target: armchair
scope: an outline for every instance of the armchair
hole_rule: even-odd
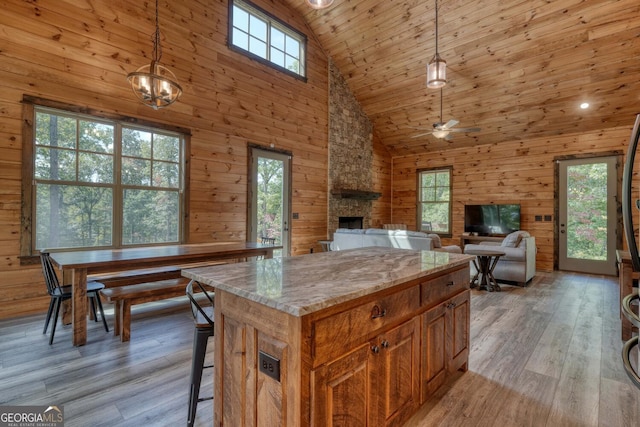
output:
[[[464,251],[475,249],[498,250],[506,254],[499,259],[493,272],[494,277],[498,281],[515,282],[521,286],[525,286],[534,277],[536,269],[536,253],[535,238],[525,231],[517,231],[506,236],[502,242],[482,242],[478,244],[469,244],[465,246]],[[471,274],[474,275],[476,271],[472,262],[471,265]]]

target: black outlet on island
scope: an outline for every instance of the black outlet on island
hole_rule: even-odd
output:
[[[280,382],[280,360],[260,350],[259,353],[259,371],[262,372]]]

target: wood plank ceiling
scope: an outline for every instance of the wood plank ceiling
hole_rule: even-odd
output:
[[[460,121],[459,127],[480,127],[482,131],[474,133],[454,133],[451,142],[431,136],[411,138],[440,120],[440,91],[426,88],[426,65],[435,53],[435,0],[337,0],[328,9],[317,11],[309,8],[304,0],[283,0],[303,15],[325,51],[340,70],[352,91],[374,124],[374,130],[394,156],[436,150],[600,130],[612,127],[631,126],[640,110],[640,0],[439,0],[439,52],[448,65],[448,83],[443,90],[443,122],[453,118]],[[591,104],[585,111],[578,106],[584,101]]]

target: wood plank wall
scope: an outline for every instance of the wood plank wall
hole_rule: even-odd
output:
[[[533,139],[508,143],[482,145],[473,148],[455,149],[427,153],[420,155],[393,158],[393,205],[392,212],[393,222],[410,224],[410,229],[416,229],[416,170],[453,165],[453,238],[443,240],[443,244],[460,244],[460,237],[464,229],[464,204],[504,203],[521,203],[521,228],[535,236],[538,249],[537,258],[537,269],[545,271],[553,271],[555,206],[554,191],[554,159],[561,156],[607,153],[618,150],[626,153],[631,132],[632,122],[629,127],[611,129],[596,133],[565,135],[552,138]],[[552,222],[535,222],[535,215],[552,215]],[[633,194],[638,194],[638,179],[634,178]]]
[[[1,1],[0,28],[0,225],[0,318],[44,310],[48,301],[38,266],[20,266],[19,253],[21,189],[22,98],[25,94],[191,129],[191,183],[190,242],[243,241],[246,237],[247,144],[252,143],[293,152],[293,209],[300,217],[292,223],[292,254],[308,253],[313,246],[319,252],[317,240],[326,238],[327,185],[327,90],[328,85],[327,58],[300,16],[279,1],[251,0],[308,36],[307,83],[287,76],[227,48],[227,0],[206,0],[160,1],[160,25],[162,33],[163,62],[173,70],[184,90],[182,98],[174,106],[157,111],[140,104],[131,91],[125,75],[150,61],[151,45],[150,34],[154,31],[155,1],[97,0],[89,2],[72,0]]]
[[[373,137],[372,182],[373,184],[372,191],[382,193],[379,199],[372,201],[371,220],[371,227],[376,228],[382,228],[383,224],[393,222],[391,217],[392,203],[392,183],[391,170],[392,160],[389,153],[374,130]]]

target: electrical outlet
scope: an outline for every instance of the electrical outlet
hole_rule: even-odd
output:
[[[535,221],[542,221],[542,215],[535,215]]]
[[[280,360],[262,351],[259,351],[259,370],[269,376],[280,382]]]
[[[547,222],[552,221],[552,216],[550,215],[545,215],[544,218],[545,222],[546,220]]]
[[[299,219],[299,213],[292,213],[292,219]]]

